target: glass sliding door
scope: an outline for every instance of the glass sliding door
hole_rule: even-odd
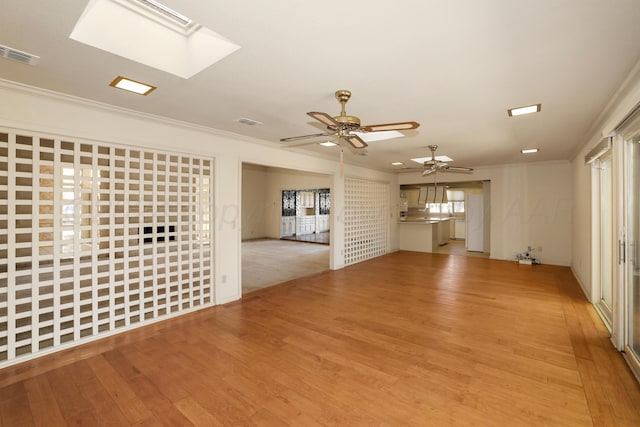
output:
[[[615,265],[614,260],[615,236],[613,232],[613,215],[612,156],[610,152],[599,158],[599,206],[600,222],[599,226],[600,236],[599,248],[600,250],[599,258],[600,268],[599,281],[600,285],[599,300],[596,304],[610,328],[612,324],[613,300],[613,269]]]
[[[625,352],[632,368],[636,371],[636,375],[640,376],[640,250],[639,246],[640,242],[640,136],[636,136],[627,144],[627,154],[628,162],[626,203],[627,207],[627,227],[626,264],[626,278],[627,322],[627,336]]]

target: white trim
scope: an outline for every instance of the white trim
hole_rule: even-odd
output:
[[[573,275],[580,287],[587,300],[592,304],[592,300],[590,296],[587,288],[576,273],[575,269],[574,268],[572,264],[570,268]]]
[[[227,137],[268,147],[283,148],[282,144],[267,141],[210,127],[178,120],[162,116],[142,112],[87,99],[11,81],[0,78],[0,89],[11,91],[16,93],[43,97],[104,112],[115,113],[128,118],[132,117],[165,125],[170,125],[183,129],[196,131],[216,136]],[[10,126],[28,132],[40,131],[38,132],[61,134],[58,136],[79,140],[78,136],[67,131],[35,127],[31,124],[27,125],[15,123]],[[138,145],[136,141],[127,141],[120,143],[124,146]],[[96,142],[114,143],[107,140],[91,137]],[[191,154],[203,154],[199,152],[184,152]]]

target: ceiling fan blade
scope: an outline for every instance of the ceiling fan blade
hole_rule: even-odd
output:
[[[422,173],[423,176],[426,176],[436,172],[437,170],[437,168],[435,164],[434,164],[429,167],[429,168],[424,170]]]
[[[367,132],[374,132],[396,130],[407,130],[419,128],[420,124],[414,121],[409,122],[405,122],[382,124],[377,124],[373,125],[361,126],[360,129]]]
[[[368,146],[359,136],[353,134],[349,134],[342,137],[345,141],[349,143],[353,148],[358,149],[362,149]]]
[[[320,112],[308,112],[307,114],[313,118],[323,123],[327,126],[338,128],[342,125],[338,122],[331,116],[326,113]]]
[[[331,136],[335,134],[334,132],[327,132],[323,133],[320,133],[293,137],[283,138],[279,140],[282,142],[286,142],[295,141],[303,139],[318,137],[327,136]]]

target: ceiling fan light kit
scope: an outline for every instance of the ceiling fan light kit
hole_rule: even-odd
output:
[[[326,113],[322,112],[308,112],[307,115],[324,124],[329,132],[325,133],[283,138],[279,140],[282,142],[287,142],[323,136],[336,136],[338,141],[343,141],[347,143],[349,148],[352,148],[356,154],[363,154],[357,150],[362,150],[369,145],[355,132],[379,132],[405,130],[415,129],[419,127],[419,123],[414,121],[370,125],[362,126],[360,118],[356,116],[351,116],[346,113],[346,104],[351,96],[351,92],[347,90],[337,90],[334,95],[341,105],[341,110],[339,115],[333,117]],[[394,134],[391,138],[404,135]]]

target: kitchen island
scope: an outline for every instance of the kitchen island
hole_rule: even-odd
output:
[[[450,238],[450,226],[449,222],[451,218],[409,218],[399,222],[399,246],[400,250],[423,252],[432,252],[440,246],[447,244]]]

